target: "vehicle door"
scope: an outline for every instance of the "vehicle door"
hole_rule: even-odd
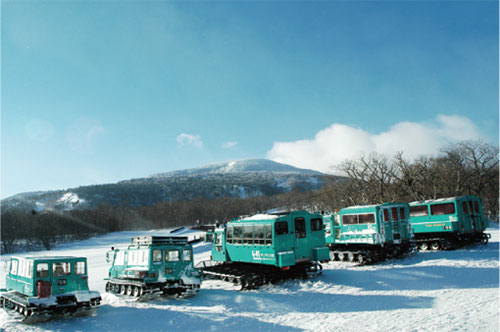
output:
[[[48,297],[52,295],[52,291],[50,275],[50,264],[47,262],[36,262],[35,266],[35,270],[34,272],[35,276],[37,296],[43,298]]]
[[[62,294],[68,291],[72,291],[74,289],[68,290],[67,288],[71,284],[72,266],[71,262],[65,261],[59,261],[55,262],[52,262],[52,270],[50,271],[52,274],[51,285],[52,291],[52,295]]]
[[[302,216],[296,216],[293,221],[294,228],[295,248],[295,254],[296,260],[299,260],[310,257],[310,249],[308,243],[308,237],[307,222],[306,218]]]

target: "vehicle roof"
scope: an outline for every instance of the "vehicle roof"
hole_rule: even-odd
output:
[[[463,199],[472,199],[470,198],[478,199],[478,197],[473,195],[465,195],[461,196],[457,196],[444,198],[434,199],[425,200],[417,201],[410,202],[409,205],[427,204],[434,203],[444,202],[457,201]]]
[[[25,256],[27,257],[19,256],[14,256],[11,258],[16,259],[34,260],[45,261],[51,261],[72,260],[79,260],[83,259],[86,260],[86,257],[78,256]]]
[[[371,209],[379,207],[396,206],[406,205],[408,203],[400,202],[391,202],[387,203],[378,204],[366,205],[361,205],[351,206],[344,208],[340,209],[340,212],[347,210],[362,209]]]
[[[229,224],[234,223],[244,223],[249,222],[253,223],[266,222],[273,222],[280,218],[285,217],[290,215],[294,216],[295,215],[310,215],[317,216],[321,217],[322,216],[316,214],[310,213],[304,210],[299,210],[301,211],[294,211],[282,213],[270,214],[258,214],[244,217],[230,221]]]

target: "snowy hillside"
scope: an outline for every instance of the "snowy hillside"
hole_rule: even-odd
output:
[[[306,170],[264,159],[250,159],[206,166],[199,168],[175,171],[139,178],[124,180],[117,183],[86,186],[64,190],[24,193],[12,196],[2,200],[2,213],[11,209],[40,212],[44,210],[51,210],[64,211],[75,209],[92,209],[101,204],[134,206],[133,207],[149,206],[168,201],[185,201],[197,198],[215,199],[225,197],[243,198],[272,195],[288,192],[294,189],[302,191],[309,191],[319,189],[328,181],[335,181],[345,178],[324,174],[311,170]]]
[[[343,331],[499,331],[499,232],[497,224],[492,224],[496,227],[486,230],[492,234],[491,242],[487,246],[479,245],[453,251],[419,253],[403,260],[394,260],[378,265],[358,267],[348,263],[334,263],[324,264],[324,273],[316,279],[290,281],[249,291],[236,292],[231,285],[218,281],[204,281],[200,292],[197,296],[186,299],[161,299],[145,303],[125,301],[104,292],[104,280],[107,275],[108,265],[105,260],[106,251],[111,246],[126,246],[132,236],[150,234],[164,235],[169,231],[129,232],[115,233],[65,246],[50,252],[36,252],[29,255],[80,255],[88,257],[90,269],[89,279],[91,288],[102,292],[103,303],[94,316],[54,320],[34,326],[26,326],[15,323],[7,313],[0,309],[0,328],[6,331],[180,331]],[[208,244],[198,242],[195,246],[195,261],[207,259],[210,254]],[[0,286],[4,287],[5,266],[1,264],[3,270]],[[9,256],[2,256],[1,260],[6,261]]]
[[[322,173],[317,171],[306,169],[302,169],[289,165],[276,162],[271,160],[263,159],[244,159],[246,160],[241,160],[205,166],[203,167],[177,171],[170,172],[153,175],[152,177],[160,177],[183,176],[196,175],[213,174],[243,173],[248,172],[261,172],[284,173],[295,173],[315,175],[321,175]]]

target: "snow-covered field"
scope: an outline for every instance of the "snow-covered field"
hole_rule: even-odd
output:
[[[91,289],[100,291],[103,297],[103,304],[92,317],[65,318],[28,326],[14,322],[11,316],[0,309],[0,330],[5,331],[173,331],[344,331],[499,331],[499,235],[498,224],[486,231],[493,235],[488,246],[478,245],[454,251],[420,253],[402,260],[393,260],[379,265],[359,267],[348,263],[334,263],[324,264],[324,273],[315,279],[290,281],[249,291],[235,291],[231,285],[218,281],[204,281],[200,293],[195,297],[184,299],[160,299],[145,303],[125,301],[104,292],[105,279],[109,265],[105,260],[105,253],[112,246],[125,248],[132,236],[151,234],[165,235],[169,231],[157,232],[120,232],[63,246],[49,252],[26,253],[30,255],[68,255],[87,256],[89,264],[89,281]],[[195,261],[209,258],[210,245],[203,243],[195,244]],[[0,287],[5,287],[5,266],[2,261]],[[5,262],[9,257],[4,255],[0,259]]]

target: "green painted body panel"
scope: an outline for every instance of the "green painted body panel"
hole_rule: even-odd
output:
[[[87,262],[85,257],[52,257],[12,257],[10,261],[9,273],[6,278],[6,288],[10,291],[15,291],[29,297],[34,297],[38,296],[38,282],[50,283],[50,295],[54,296],[70,292],[81,291],[88,291],[88,287]]]
[[[156,243],[152,242],[155,237],[146,238],[146,240],[142,239],[140,243],[134,243],[135,238],[131,240],[134,242],[125,249],[114,249],[108,253],[108,260],[112,261],[113,263],[109,270],[109,278],[137,280],[149,284],[159,283],[184,279],[195,279],[188,283],[199,284],[199,273],[194,269],[193,260],[193,250],[191,245],[187,241],[174,243],[166,243],[165,241]]]
[[[410,240],[413,236],[409,228],[409,206],[405,203],[386,203],[382,204],[347,207],[331,215],[327,215],[323,217],[325,228],[326,244],[345,244],[384,245],[388,243],[398,243]]]
[[[479,197],[471,195],[457,197],[445,198],[433,200],[410,202],[410,218],[412,229],[415,234],[430,233],[470,234],[482,232],[488,227],[488,220],[484,217],[483,206]]]
[[[230,261],[263,264],[276,266],[281,268],[295,265],[300,262],[313,261],[323,261],[329,259],[328,249],[325,245],[324,231],[322,225],[321,215],[309,213],[305,211],[295,211],[285,215],[261,217],[256,219],[252,217],[231,221],[223,228],[215,229],[212,245],[212,260],[228,262]],[[276,229],[286,224],[286,231]]]

